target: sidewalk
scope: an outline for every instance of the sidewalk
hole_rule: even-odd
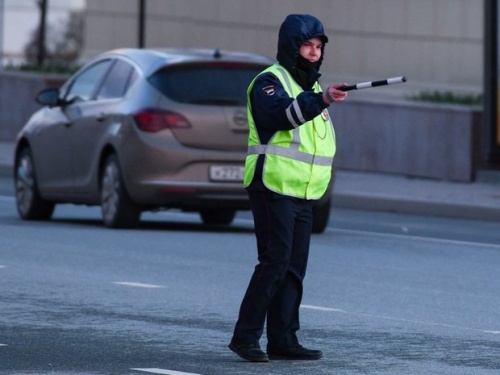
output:
[[[404,176],[379,173],[372,173],[337,170],[334,188],[333,206],[342,208],[363,209],[438,216],[496,221],[500,221],[500,171],[479,171],[476,181],[471,183],[465,183],[415,178],[409,178]],[[14,144],[7,142],[0,142],[0,175],[12,176],[12,168]]]
[[[356,209],[362,209],[461,218],[500,221],[500,172],[480,172],[475,182],[466,183],[414,178],[397,175],[343,171],[339,171],[335,182],[333,206]]]

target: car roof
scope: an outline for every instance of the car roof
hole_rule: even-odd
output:
[[[149,48],[145,49],[131,48],[122,48],[104,52],[96,58],[116,57],[119,56],[132,60],[147,75],[151,74],[166,65],[173,64],[195,62],[219,61],[234,62],[242,62],[266,65],[271,65],[275,61],[267,57],[259,54],[239,51],[234,51],[214,49],[192,48]]]

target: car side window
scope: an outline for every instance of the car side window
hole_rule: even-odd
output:
[[[130,86],[137,77],[137,73],[133,67],[133,66],[126,62],[121,60],[116,60],[116,61],[111,70],[105,79],[97,95],[97,99],[110,99],[123,97]]]
[[[69,102],[90,100],[102,78],[108,69],[111,63],[111,60],[104,60],[93,65],[77,76],[71,85],[66,95],[65,100]]]

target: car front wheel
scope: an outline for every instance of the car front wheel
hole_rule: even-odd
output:
[[[140,219],[141,211],[139,206],[133,202],[126,191],[124,184],[122,175],[116,155],[111,155],[106,160],[101,177],[101,210],[104,224],[108,227],[113,228],[131,228],[137,226]]]
[[[16,159],[15,170],[15,186],[16,204],[18,212],[21,218],[25,220],[49,220],[54,212],[55,204],[52,202],[44,200],[40,195],[38,189],[38,185],[35,172],[32,154],[29,148],[24,148]]]

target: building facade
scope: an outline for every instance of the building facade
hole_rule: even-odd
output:
[[[322,20],[330,40],[326,50],[323,68],[323,82],[343,81],[351,83],[402,75],[408,76],[408,83],[376,91],[378,94],[399,93],[433,90],[448,90],[463,93],[481,93],[483,84],[484,1],[472,0],[313,0],[145,0],[145,47],[201,47],[243,50],[275,57],[278,29],[283,20],[289,13],[310,13]],[[138,12],[140,0],[87,0],[85,47],[83,58],[90,58],[103,51],[123,47],[136,47],[138,43]],[[374,95],[375,91],[365,90],[364,95]]]

